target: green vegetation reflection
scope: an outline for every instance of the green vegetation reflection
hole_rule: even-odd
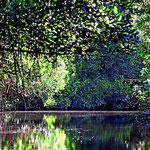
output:
[[[24,135],[21,135],[21,137],[18,137],[15,143],[11,149],[14,150],[30,150],[34,149],[39,150],[46,150],[50,149],[55,150],[66,150],[70,149],[70,147],[74,150],[75,148],[75,143],[72,143],[70,146],[70,142],[69,138],[65,132],[65,131],[59,128],[55,128],[54,124],[56,119],[56,117],[54,116],[48,116],[44,115],[43,122],[43,124],[47,123],[46,124],[45,126],[41,125],[35,127],[31,133],[25,137]],[[9,141],[7,141],[6,144],[3,149],[1,147],[0,150],[9,150],[10,148]]]
[[[111,146],[115,149],[121,148],[125,150],[130,148],[131,149],[138,148],[145,149],[146,147],[150,148],[149,140],[150,136],[148,130],[149,132],[149,125],[146,118],[146,120],[140,115],[136,116],[132,115],[102,115],[90,116],[82,114],[76,114],[72,115],[68,114],[60,114],[55,116],[46,114],[34,114],[15,114],[5,115],[1,117],[0,123],[1,127],[0,134],[0,150],[30,150],[34,149],[39,150],[45,150],[49,149],[56,150],[80,150],[89,149],[96,150],[100,148],[104,149],[107,147]],[[12,128],[12,124],[15,126]]]

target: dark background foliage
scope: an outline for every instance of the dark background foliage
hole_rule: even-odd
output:
[[[132,55],[126,54],[122,55],[118,53],[114,56],[115,55],[106,54],[105,56],[101,57],[97,55],[93,56],[90,55],[83,58],[78,55],[75,59],[74,64],[76,64],[76,69],[75,76],[72,76],[69,82],[62,93],[60,93],[60,98],[63,100],[62,103],[58,104],[58,107],[66,109],[66,108],[75,109],[90,109],[121,110],[133,110],[138,109],[139,103],[134,99],[128,97],[132,92],[132,87],[128,85],[128,84],[124,82],[124,78],[127,79],[138,79],[140,75],[139,70],[145,65],[141,63],[141,60],[137,60],[138,57],[137,54]]]

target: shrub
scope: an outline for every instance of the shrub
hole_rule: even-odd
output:
[[[67,109],[67,108],[74,109],[97,109],[118,110],[126,110],[131,108],[134,109],[138,109],[135,107],[139,104],[132,100],[127,98],[130,97],[132,89],[127,83],[124,83],[124,76],[128,77],[139,77],[139,73],[137,73],[137,68],[141,67],[141,66],[140,62],[134,63],[136,64],[130,62],[131,58],[132,57],[127,58],[125,55],[121,60],[121,55],[119,59],[118,57],[119,53],[115,58],[115,56],[107,55],[104,58],[96,56],[87,56],[84,58],[79,57],[81,56],[76,56],[75,61],[74,59],[75,67],[73,71],[72,69],[72,75],[70,72],[70,79],[68,83],[66,85],[63,91],[60,91],[57,96],[55,96],[56,101],[58,102],[57,106],[58,108]],[[133,72],[131,74],[127,74],[128,70],[128,69],[132,70],[130,69],[134,68]],[[131,68],[126,67],[127,63]],[[133,66],[137,64],[140,66],[135,66]],[[114,57],[113,59],[110,58]],[[124,72],[121,71],[123,70]]]

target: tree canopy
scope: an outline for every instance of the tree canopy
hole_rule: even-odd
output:
[[[57,0],[46,0],[42,1],[38,0],[18,0],[14,1],[9,0],[5,1],[1,1],[0,6],[0,48],[2,52],[6,51],[19,53],[23,52],[41,54],[46,54],[47,56],[75,54],[83,54],[97,50],[100,54],[108,52],[123,51],[129,52],[134,50],[135,43],[140,40],[136,37],[137,32],[134,30],[132,22],[132,14],[139,11],[135,6],[136,0],[97,1],[81,0],[63,0],[65,1]]]

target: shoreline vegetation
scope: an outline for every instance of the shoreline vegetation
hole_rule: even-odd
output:
[[[104,2],[102,1],[91,1],[85,0],[81,1],[71,0],[52,0],[40,1],[32,0],[26,1],[22,0],[12,1],[7,0],[0,2],[0,31],[0,111],[27,110],[25,111],[41,110],[45,111],[49,110],[54,111],[65,110],[72,111],[76,110],[101,111],[145,111],[150,109],[150,59],[149,46],[150,42],[149,38],[150,34],[149,23],[149,4],[144,0],[140,1],[136,0],[128,1],[112,0]]]

